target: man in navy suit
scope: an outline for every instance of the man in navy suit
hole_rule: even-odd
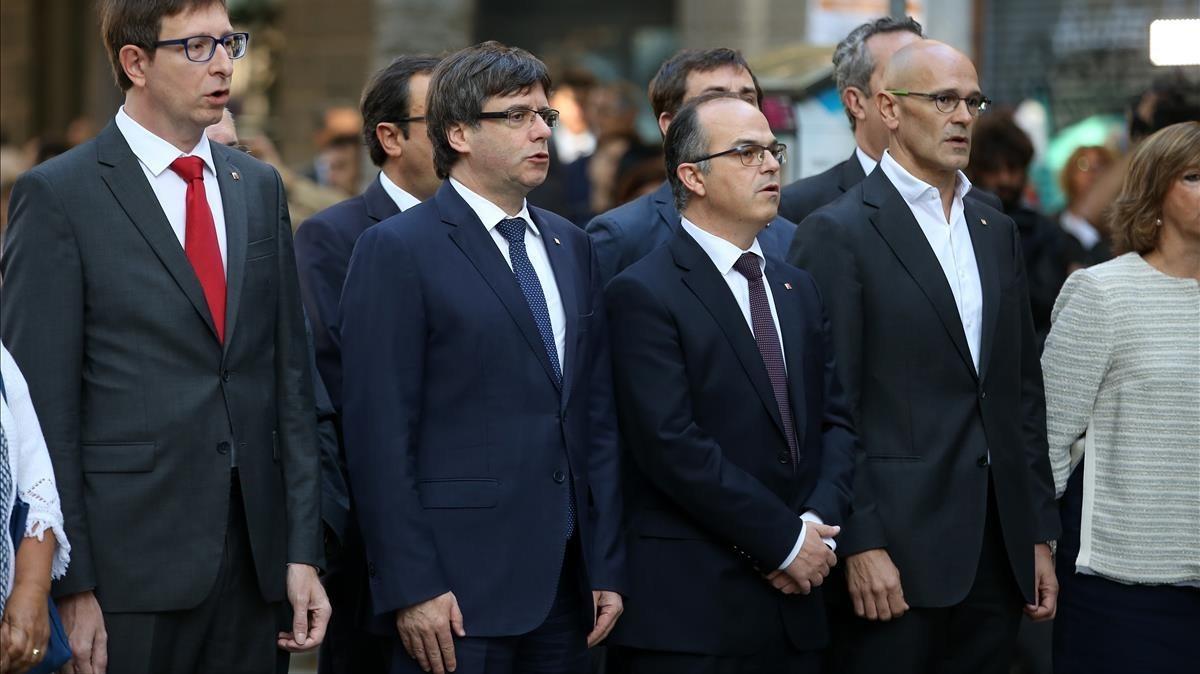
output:
[[[684,103],[708,92],[730,92],[757,106],[761,106],[762,90],[745,60],[739,52],[725,48],[704,50],[682,50],[663,63],[649,85],[649,96],[662,133],[666,134],[673,118]],[[655,191],[593,218],[586,228],[594,243],[604,279],[609,279],[634,262],[671,240],[680,227],[680,212],[676,209],[669,181]],[[786,254],[796,228],[794,223],[773,215],[757,237],[767,255],[782,259]]]
[[[340,330],[344,368],[343,411],[348,465],[365,540],[374,613],[393,617],[398,633],[391,671],[581,672],[589,668],[587,648],[606,636],[622,609],[624,563],[611,372],[600,277],[588,236],[567,220],[526,203],[525,195],[546,178],[547,144],[558,114],[546,102],[550,81],[544,64],[526,51],[488,42],[456,52],[438,65],[431,77],[426,115],[438,174],[447,179],[433,198],[366,231],[356,245],[342,297]]]
[[[341,360],[336,331],[338,304],[354,244],[364,230],[432,196],[440,184],[433,166],[432,148],[423,123],[428,79],[439,59],[417,55],[401,55],[370,79],[362,95],[363,137],[373,163],[381,169],[377,177],[363,193],[315,214],[298,227],[295,243],[301,295],[312,325],[318,373],[335,411],[341,408]],[[328,531],[329,569],[322,579],[338,616],[331,621],[319,663],[320,674],[346,674],[380,671],[390,659],[391,643],[370,634],[363,628],[368,620],[366,563],[361,534],[351,515],[343,531]],[[336,464],[322,466],[347,482],[344,458],[340,451]]]
[[[629,541],[630,592],[625,615],[613,638],[613,660],[632,674],[747,672],[817,672],[828,634],[819,588],[835,561],[833,539],[849,508],[856,439],[835,377],[831,335],[816,284],[808,274],[764,254],[758,233],[777,211],[780,167],[786,155],[758,108],[729,94],[707,94],[684,106],[666,134],[668,179],[683,220],[670,242],[620,273],[606,288],[606,303],[611,320],[615,386],[623,442],[636,464],[625,487],[631,526]]]

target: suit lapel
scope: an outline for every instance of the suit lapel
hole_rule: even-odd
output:
[[[578,329],[579,301],[577,294],[576,274],[582,267],[567,248],[561,244],[562,236],[542,217],[538,214],[536,207],[530,207],[530,214],[541,235],[554,275],[564,312],[566,333],[564,343],[565,353],[560,355],[563,363],[562,406],[566,407],[576,377],[574,376],[579,365],[578,356],[582,346]]]
[[[451,238],[489,285],[505,307],[546,372],[547,376],[555,387],[559,386],[528,304],[513,272],[480,220],[446,180],[434,197],[443,221],[454,227],[450,234]]]
[[[849,159],[843,162],[839,175],[839,188],[843,193],[847,191],[852,187],[862,182],[866,177],[863,171],[862,166],[858,159],[856,152],[853,152]]]
[[[979,273],[982,291],[982,309],[983,317],[981,331],[979,378],[982,382],[986,376],[992,348],[999,307],[999,275],[997,261],[995,257],[996,246],[990,244],[992,227],[985,224],[986,219],[982,214],[983,210],[970,199],[964,199],[964,215],[971,238]]]
[[[367,214],[374,222],[379,222],[400,212],[399,208],[385,190],[377,176],[363,193],[363,197]]]
[[[948,282],[938,260],[909,207],[881,169],[877,169],[863,183],[864,202],[875,209],[870,216],[870,221],[932,304],[941,322],[972,375],[976,374],[955,300]]]
[[[761,401],[775,423],[781,435],[784,434],[782,421],[767,371],[752,333],[741,310],[726,283],[702,248],[681,228],[670,244],[675,263],[684,269],[683,281],[706,308],[725,334]]]
[[[231,342],[238,318],[242,288],[244,284],[248,224],[244,186],[247,181],[233,180],[231,173],[239,169],[226,154],[225,147],[211,144],[214,163],[222,201],[225,222],[227,251],[226,285],[227,291],[226,323],[224,345],[226,350]]]
[[[806,377],[804,352],[806,345],[804,341],[806,318],[800,310],[793,295],[795,291],[790,288],[781,266],[766,258],[766,275],[771,286],[771,290],[780,326],[782,345],[785,355],[791,406],[797,443],[802,447],[807,424],[805,383]]]
[[[144,173],[139,161],[114,123],[109,124],[98,138],[98,160],[105,168],[101,169],[102,178],[122,208],[209,328],[213,338],[217,340],[217,333],[200,282]]]

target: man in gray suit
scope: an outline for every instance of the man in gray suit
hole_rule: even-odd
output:
[[[279,175],[267,165],[204,138],[204,128],[219,120],[228,99],[234,59],[244,55],[248,35],[234,32],[221,0],[178,0],[158,3],[106,0],[101,4],[102,32],[126,103],[99,137],[24,174],[12,191],[11,228],[0,266],[4,275],[3,338],[25,368],[53,461],[72,549],[72,565],[53,588],[76,656],[66,670],[83,674],[110,672],[272,672],[291,651],[312,649],[322,640],[330,609],[316,572],[321,562],[319,457],[316,453],[312,390],[286,201]]]

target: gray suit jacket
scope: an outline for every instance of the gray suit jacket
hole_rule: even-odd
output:
[[[286,562],[321,564],[319,457],[315,449],[314,405],[286,200],[279,176],[269,165],[215,143],[212,152],[222,196],[228,241],[226,339],[218,342],[200,284],[136,158],[114,123],[95,139],[33,169],[19,179],[11,196],[10,229],[0,266],[4,277],[1,334],[26,374],[53,461],[73,554],[67,575],[55,584],[56,596],[94,589],[105,612],[144,612],[186,609],[200,603],[213,587],[222,555],[230,500],[231,450],[236,452],[259,587],[268,602],[284,599]]]

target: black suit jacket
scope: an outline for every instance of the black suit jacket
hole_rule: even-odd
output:
[[[784,596],[760,577],[778,567],[790,553],[801,530],[800,513],[812,509],[828,524],[842,524],[849,508],[855,438],[834,371],[831,337],[815,284],[809,274],[767,257],[766,273],[775,301],[788,371],[789,389],[800,460],[793,466],[770,380],[752,333],[727,284],[702,248],[682,228],[670,241],[618,275],[606,288],[620,426],[624,447],[633,460],[626,463],[631,591],[612,641],[646,649],[727,655],[754,653],[783,628],[798,648],[821,648],[828,636],[819,589],[809,596]]]
[[[865,178],[861,163],[854,152],[850,157],[821,173],[798,180],[784,187],[781,193],[779,215],[795,223],[800,223],[813,212],[823,206],[832,202]],[[997,210],[1002,208],[999,198],[989,192],[973,187],[966,196],[980,201]]]
[[[223,203],[227,238],[227,302],[225,343],[218,341],[200,284],[139,163],[114,122],[96,138],[31,170],[14,186],[9,234],[2,264],[4,276],[3,338],[25,371],[53,461],[72,553],[68,574],[54,585],[58,595],[94,589],[104,611],[168,611],[196,607],[212,590],[224,550],[230,494],[230,450],[235,449],[259,586],[266,600],[284,599],[286,562],[322,565],[319,462],[315,442],[313,394],[287,207],[281,180],[272,167],[217,143],[211,146]]]
[[[976,374],[950,285],[910,209],[880,168],[842,197],[807,218],[798,231],[789,260],[814,274],[830,309],[839,368],[863,447],[857,457],[853,512],[842,532],[838,553],[844,555],[885,547],[898,567],[907,602],[916,607],[950,606],[964,599],[972,584],[981,547],[990,472],[1011,567],[1026,600],[1033,601],[1033,545],[1058,537],[1059,526],[1046,447],[1045,406],[1038,349],[1033,330],[1020,239],[1011,218],[977,201],[965,199],[965,213],[979,269],[983,295],[980,371]]]
[[[296,231],[295,248],[302,298],[314,331],[317,367],[335,409],[341,410],[341,362],[337,328],[338,306],[351,255],[358,237],[371,226],[400,212],[376,176],[364,192],[315,214],[303,222]]]
[[[385,615],[453,590],[462,610],[468,635],[508,636],[526,633],[542,623],[554,598],[565,549],[568,499],[573,490],[587,579],[591,588],[625,592],[616,428],[611,389],[611,368],[599,277],[588,237],[569,221],[531,205],[528,210],[544,241],[566,315],[563,381],[558,384],[529,306],[509,265],[475,213],[447,181],[434,197],[367,230],[356,246],[342,296],[340,327],[344,373],[343,414],[348,467],[367,554],[374,613]],[[592,624],[590,594],[585,595],[583,619]]]
[[[669,182],[665,182],[655,192],[645,195],[595,217],[588,223],[586,230],[592,239],[600,265],[602,278],[609,279],[653,250],[667,243],[681,227],[681,216],[676,208]],[[758,239],[765,254],[781,259],[785,256],[796,228],[795,223],[777,216],[760,232]]]

